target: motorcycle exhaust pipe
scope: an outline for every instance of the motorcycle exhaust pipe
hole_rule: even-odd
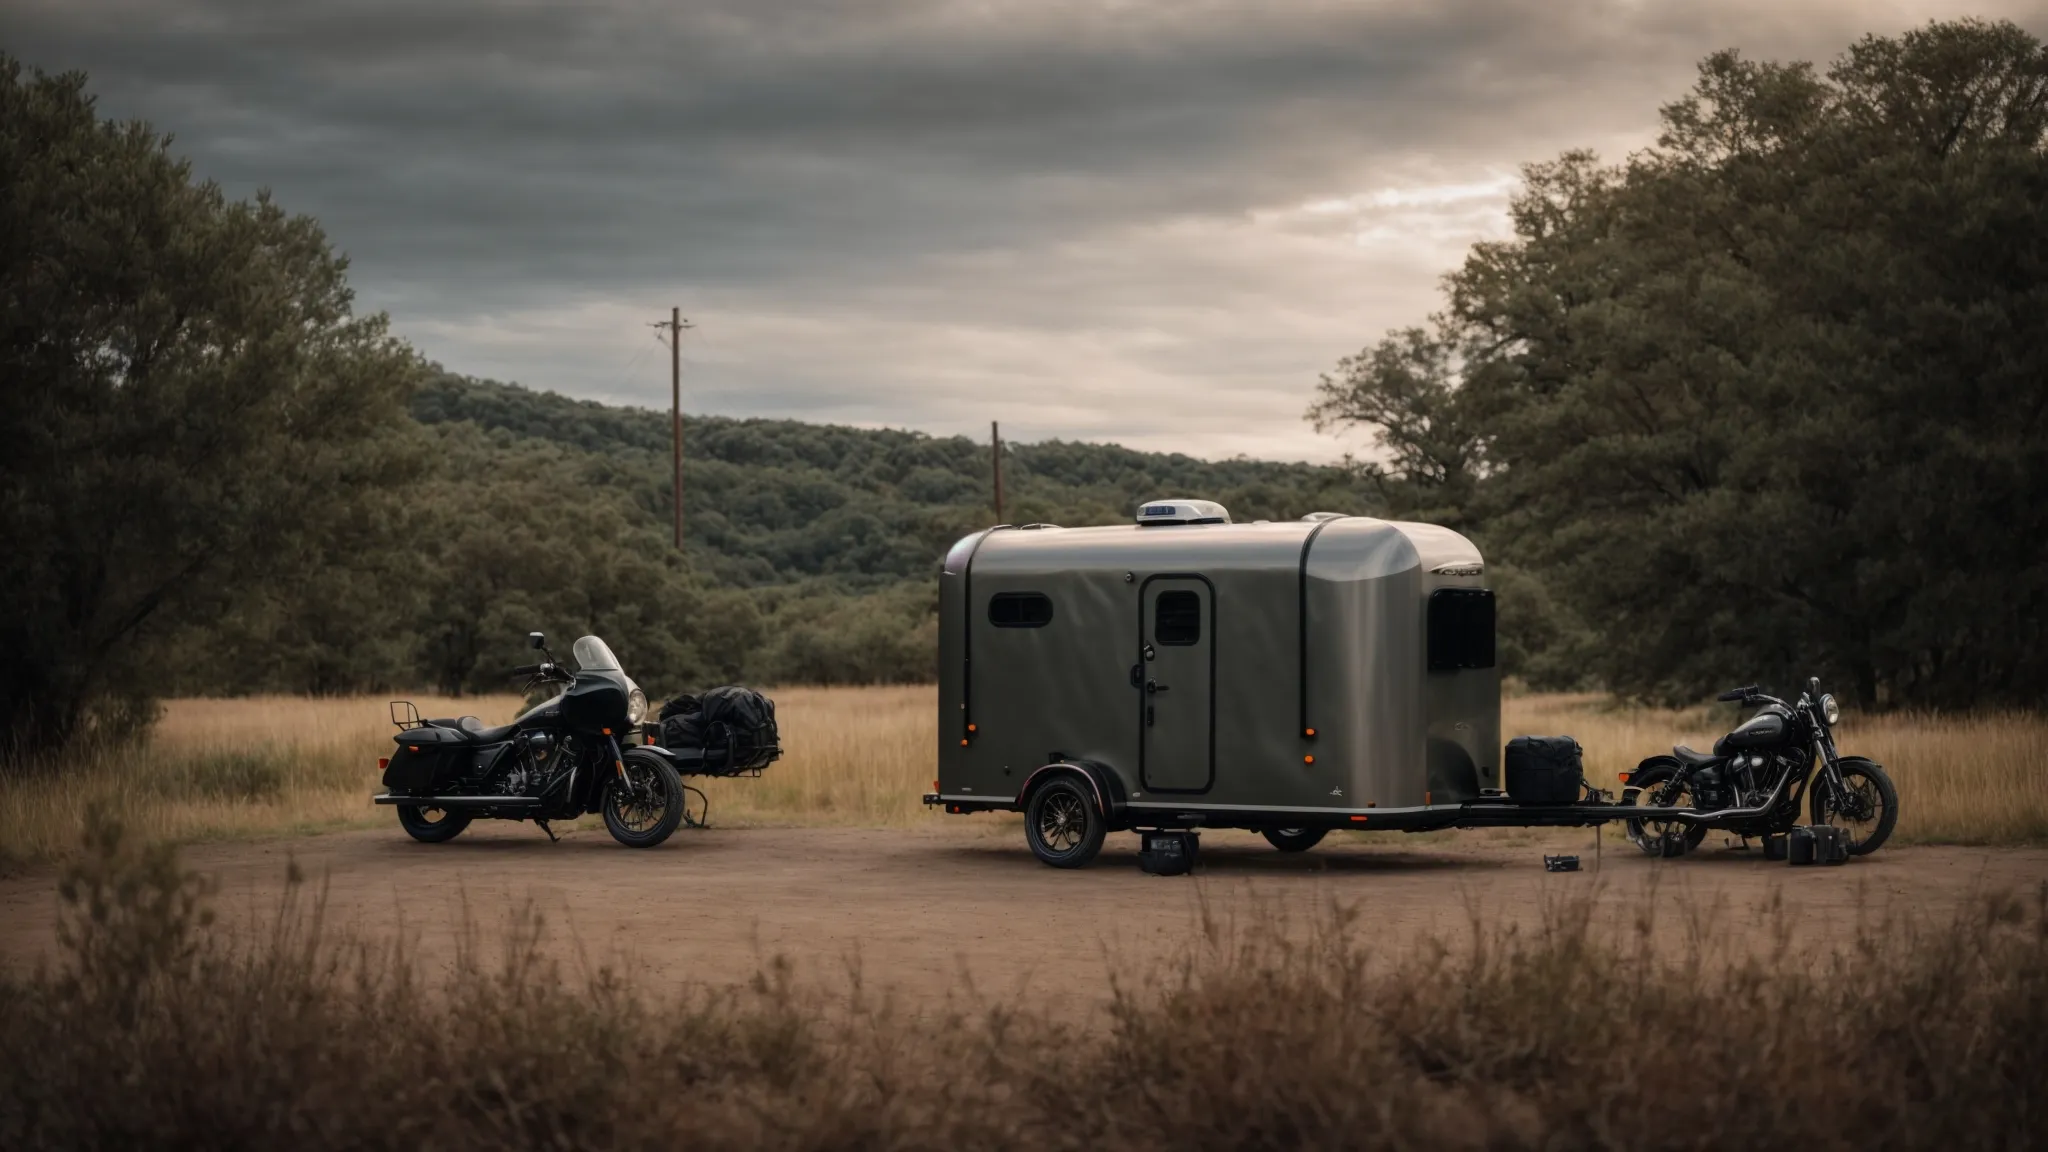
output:
[[[1657,817],[1660,822],[1664,819],[1674,819],[1689,823],[1704,823],[1713,821],[1747,819],[1764,815],[1776,807],[1793,777],[1792,771],[1785,771],[1772,792],[1761,805],[1749,808],[1733,807],[1704,813],[1691,810],[1679,809],[1670,810],[1667,816]],[[1657,810],[1653,808],[1644,808],[1645,812]]]
[[[540,798],[529,796],[415,796],[388,794],[380,794],[373,797],[374,803],[381,805],[401,805],[437,808],[450,811],[467,809],[537,807],[543,802]]]

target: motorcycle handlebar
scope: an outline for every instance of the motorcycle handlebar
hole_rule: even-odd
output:
[[[508,672],[507,676],[527,676],[537,674],[546,668],[546,664],[536,664],[516,667]]]
[[[1722,692],[1716,699],[1720,702],[1744,702],[1758,695],[1758,687],[1753,685]]]

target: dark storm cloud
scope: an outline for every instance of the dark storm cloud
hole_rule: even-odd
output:
[[[1298,417],[1316,370],[1385,327],[1429,311],[1431,279],[1496,221],[1512,166],[1573,144],[1639,144],[1706,50],[1739,43],[1759,55],[1832,55],[1856,32],[1917,22],[1914,10],[1871,24],[1867,10],[1589,2],[1332,4],[817,3],[594,4],[173,2],[17,4],[5,23],[8,48],[36,67],[88,69],[106,110],[172,129],[199,171],[240,193],[268,185],[288,207],[316,214],[353,261],[360,296],[449,366],[577,392],[657,403],[659,374],[642,370],[643,319],[679,300],[706,325],[694,338],[693,394],[703,408],[905,424],[950,432],[1006,405],[1024,434],[1110,437],[1202,451],[1318,452]],[[1158,416],[1161,396],[1185,409]]]

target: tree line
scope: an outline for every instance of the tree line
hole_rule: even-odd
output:
[[[1491,557],[1506,671],[1532,682],[1683,700],[1750,678],[1783,685],[1819,673],[1865,704],[2037,705],[2048,682],[2048,434],[2048,51],[2014,24],[1958,21],[1858,42],[1828,68],[1712,55],[1691,91],[1663,109],[1657,144],[1612,165],[1580,151],[1527,167],[1507,239],[1474,246],[1429,323],[1387,334],[1323,378],[1312,419],[1374,429],[1379,457],[1345,468],[1195,459],[1086,444],[1012,445],[1005,460],[1010,519],[1080,525],[1126,521],[1135,502],[1169,492],[1219,498],[1244,520],[1327,510],[1436,520],[1472,534]],[[0,739],[14,753],[139,730],[162,693],[496,688],[527,630],[602,633],[656,695],[721,680],[860,682],[927,679],[932,673],[936,561],[949,542],[990,521],[986,447],[964,439],[773,421],[692,418],[685,481],[688,548],[670,548],[667,418],[443,372],[354,306],[343,259],[313,220],[198,180],[150,125],[100,118],[82,75],[43,75],[0,55],[0,414],[11,440],[0,460]]]
[[[691,418],[684,486],[689,535],[680,554],[670,541],[672,486],[667,414],[590,403],[442,371],[389,333],[385,317],[356,315],[343,260],[314,220],[288,213],[265,195],[239,203],[194,174],[150,125],[101,119],[81,74],[43,75],[0,56],[0,374],[0,411],[11,440],[0,460],[0,647],[0,754],[20,754],[141,731],[163,694],[502,689],[528,630],[602,634],[655,696],[732,680],[839,683],[926,680],[934,674],[936,565],[951,541],[992,521],[988,448],[964,439],[762,420]],[[1079,525],[1126,521],[1135,502],[1170,491],[1218,495],[1247,516],[1377,509],[1373,490],[1347,469],[1144,453],[1105,445],[1056,443],[1009,446],[1005,463],[1009,518]]]
[[[1615,165],[1578,151],[1526,168],[1507,240],[1478,244],[1446,279],[1445,307],[1426,324],[1390,333],[1326,375],[1311,418],[1374,428],[1384,452],[1371,477],[1397,513],[1454,524],[1477,537],[1495,561],[1505,649],[1536,684],[1593,683],[1635,695],[1684,701],[1752,679],[1792,688],[1814,673],[1866,704],[1950,707],[2040,704],[2048,678],[2048,51],[2014,24],[1956,21],[1857,42],[1826,69],[1717,53],[1702,63],[1695,88],[1663,109],[1657,143]]]

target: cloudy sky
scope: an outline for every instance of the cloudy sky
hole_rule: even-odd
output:
[[[205,175],[242,195],[267,185],[287,207],[316,215],[351,260],[360,302],[447,368],[610,401],[667,407],[668,357],[647,326],[677,304],[700,326],[685,337],[685,410],[985,434],[992,418],[1014,439],[1082,438],[1199,455],[1326,459],[1365,442],[1319,435],[1300,418],[1320,372],[1390,327],[1419,321],[1437,306],[1436,281],[1473,241],[1499,234],[1518,164],[1582,145],[1616,158],[1651,139],[1657,106],[1685,90],[1700,56],[1725,46],[1759,57],[1829,59],[1862,32],[1894,33],[1936,16],[2006,16],[2048,33],[2048,0],[1410,0],[1372,3],[1022,0],[879,0],[519,3],[473,0],[8,0],[0,46],[43,70],[86,69],[107,113],[151,119]]]

